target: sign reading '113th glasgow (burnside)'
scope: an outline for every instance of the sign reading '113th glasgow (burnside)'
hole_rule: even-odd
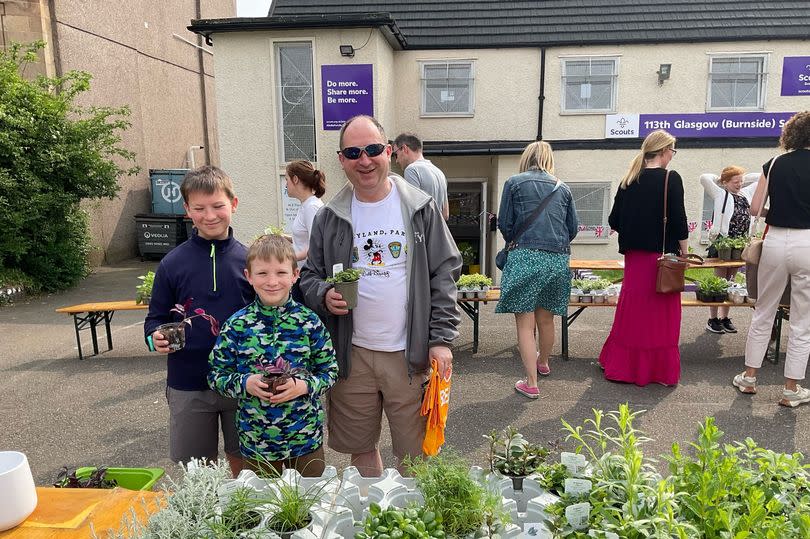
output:
[[[618,114],[606,116],[605,131],[605,138],[643,138],[655,130],[664,130],[676,137],[703,138],[746,137],[779,137],[783,126],[794,113],[790,112],[721,112],[717,113],[653,114]]]

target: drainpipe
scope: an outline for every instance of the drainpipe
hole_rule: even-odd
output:
[[[199,149],[204,149],[207,164],[211,164],[208,117],[207,110],[207,97],[205,75],[205,66],[202,46],[202,36],[197,35],[197,39],[198,47],[197,51],[200,76],[200,87],[202,111],[203,135],[203,146]],[[201,7],[201,0],[195,0],[195,7],[196,19],[199,20],[202,18]]]
[[[540,66],[540,80],[539,105],[538,124],[536,140],[542,140],[543,117],[544,113],[544,103],[545,95],[544,97],[545,79],[545,64],[546,48],[541,46],[540,53],[541,51]]]

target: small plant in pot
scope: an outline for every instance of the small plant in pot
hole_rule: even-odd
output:
[[[263,517],[261,512],[263,501],[257,497],[257,492],[249,487],[239,487],[230,494],[227,501],[218,508],[213,517],[208,520],[208,526],[213,533],[215,537],[241,537],[243,533],[260,527]]]
[[[610,280],[605,279],[602,278],[591,281],[590,286],[590,291],[593,298],[593,303],[604,303],[606,300],[606,290],[611,284]]]
[[[499,433],[495,429],[488,435],[483,435],[490,443],[489,458],[490,468],[492,472],[511,478],[513,483],[514,491],[523,491],[523,478],[537,471],[545,461],[549,453],[547,449],[541,446],[529,443],[514,427],[509,426]]]
[[[164,324],[155,329],[160,332],[169,343],[169,347],[173,352],[182,349],[185,345],[185,325],[192,326],[192,319],[200,317],[208,321],[210,325],[210,331],[215,336],[219,334],[219,323],[213,316],[206,313],[204,309],[200,308],[194,309],[193,314],[188,314],[193,298],[189,298],[184,304],[177,304],[169,311],[180,315],[183,319],[178,322]]]
[[[728,295],[727,291],[728,285],[728,281],[722,277],[714,276],[710,276],[703,279],[697,280],[696,298],[700,301],[709,302],[722,302],[728,300]]]
[[[347,302],[347,309],[351,310],[357,306],[359,280],[362,275],[362,270],[350,268],[341,271],[337,273],[332,277],[326,279],[327,282],[334,284],[334,289],[341,294],[343,300]]]
[[[292,367],[290,362],[280,357],[268,364],[264,362],[261,356],[256,363],[262,375],[261,381],[268,385],[267,391],[274,394],[279,392],[277,388],[291,379],[300,379],[301,377],[310,374],[307,370],[302,368]]]
[[[731,260],[741,260],[742,252],[749,243],[749,239],[746,235],[734,238],[731,239]]]
[[[456,283],[458,293],[462,298],[475,297],[475,293],[473,285],[473,281],[472,276],[467,274],[461,275]]]
[[[476,273],[468,276],[470,279],[470,285],[475,292],[478,298],[484,299],[489,289],[492,284],[492,280],[490,277],[480,274]]]
[[[717,251],[719,259],[724,260],[730,260],[733,242],[731,238],[724,236],[720,235],[713,241],[712,245]]]
[[[155,274],[154,272],[150,271],[146,275],[142,275],[138,277],[142,282],[136,286],[136,304],[141,304],[148,305],[151,298]]]

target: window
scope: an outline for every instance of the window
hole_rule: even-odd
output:
[[[577,213],[579,224],[579,232],[574,242],[607,243],[610,233],[610,228],[608,224],[608,218],[610,210],[610,194],[611,182],[578,182],[566,183],[572,194]]]
[[[283,142],[281,146],[281,161],[286,162],[300,159],[316,161],[315,140],[315,125],[313,83],[313,64],[311,43],[284,43],[276,45],[277,80],[278,84],[277,91],[280,137]]]
[[[562,112],[576,113],[589,112],[616,112],[616,84],[618,73],[618,58],[601,58],[595,57],[591,58],[562,59]]]
[[[714,56],[710,58],[709,79],[709,97],[708,110],[759,110],[764,109],[764,105],[766,77],[766,55],[747,55],[745,56]]]
[[[422,78],[422,116],[472,116],[474,112],[474,63],[470,61],[455,61],[453,62],[425,62],[421,64]]]

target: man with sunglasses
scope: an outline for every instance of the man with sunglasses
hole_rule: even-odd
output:
[[[393,450],[400,472],[405,455],[421,456],[427,418],[420,416],[423,388],[432,360],[436,359],[441,374],[450,375],[452,362],[451,342],[456,338],[460,317],[456,304],[456,280],[460,274],[461,258],[442,216],[430,196],[390,172],[391,148],[380,123],[370,116],[357,116],[347,121],[340,132],[338,157],[349,183],[314,217],[307,263],[301,274],[301,287],[307,305],[318,313],[331,333],[341,376],[328,395],[328,445],[335,451],[351,454],[351,462],[364,476],[380,476],[383,466],[378,447],[383,410],[390,425]],[[350,311],[342,297],[326,279],[344,268],[362,269],[357,307]]]
[[[402,133],[396,137],[393,143],[394,149],[393,156],[397,163],[404,170],[404,179],[409,183],[431,195],[441,210],[444,220],[449,219],[449,212],[447,180],[443,172],[430,161],[424,158],[422,141],[413,133]]]

